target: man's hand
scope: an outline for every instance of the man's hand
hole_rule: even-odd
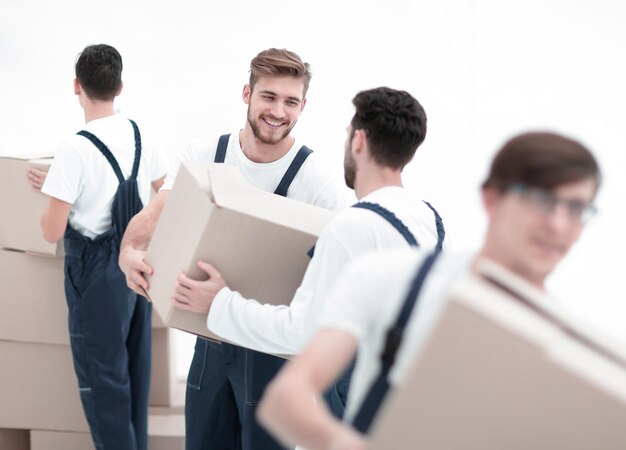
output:
[[[178,277],[175,289],[175,294],[171,301],[177,308],[198,313],[208,313],[213,300],[219,291],[226,286],[221,274],[211,265],[202,261],[198,261],[198,267],[208,275],[208,279],[204,281],[199,281],[191,279],[185,274],[181,272]]]
[[[27,175],[28,181],[35,190],[40,191],[45,181],[48,171],[46,170],[42,170],[34,168],[28,168]]]
[[[140,295],[147,297],[147,292],[149,289],[149,283],[145,278],[145,274],[152,275],[153,271],[152,267],[147,264],[144,260],[146,252],[144,251],[137,250],[131,247],[125,247],[120,252],[119,258],[118,262],[121,270],[125,274],[128,287]]]

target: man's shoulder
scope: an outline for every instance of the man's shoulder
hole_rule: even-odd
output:
[[[330,220],[322,233],[328,233],[337,236],[357,236],[364,238],[372,229],[372,221],[378,220],[375,215],[370,212],[363,209],[357,208],[353,205],[343,209]]]
[[[203,137],[197,138],[192,140],[187,143],[185,150],[183,154],[185,162],[212,162],[214,161],[218,140],[221,135],[208,135]]]

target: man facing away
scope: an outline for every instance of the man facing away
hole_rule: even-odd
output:
[[[387,335],[403,308],[418,296],[412,295],[422,286],[418,308],[414,308],[404,329],[404,334],[385,382],[392,386],[400,384],[445,305],[446,292],[459,275],[472,270],[478,260],[491,260],[537,289],[544,290],[545,280],[579,237],[586,221],[594,211],[593,202],[600,184],[600,171],[594,156],[578,142],[553,133],[529,133],[518,136],[506,143],[493,160],[489,174],[482,187],[482,199],[488,218],[488,226],[482,247],[477,254],[464,256],[449,254],[439,256],[413,251],[399,251],[368,255],[348,268],[331,293],[319,321],[319,329],[303,353],[285,368],[268,388],[259,411],[263,423],[284,442],[296,443],[310,449],[365,449],[364,435],[375,417],[386,390],[381,390],[378,375],[383,372],[380,356],[387,342]],[[352,426],[339,422],[322,406],[313,407],[311,399],[319,395],[350,362],[358,350],[358,355],[346,415]],[[434,264],[422,285],[415,274],[429,264]]]
[[[359,203],[345,210],[332,219],[322,232],[315,246],[313,256],[302,282],[289,306],[276,306],[245,299],[240,294],[229,289],[217,270],[208,264],[200,263],[199,267],[206,271],[209,276],[207,281],[194,281],[183,274],[179,276],[174,302],[178,308],[198,312],[208,312],[207,328],[224,339],[252,349],[273,354],[294,355],[301,351],[312,331],[314,322],[322,307],[329,289],[345,265],[360,255],[370,251],[418,246],[427,251],[442,245],[444,231],[442,222],[435,210],[418,195],[404,188],[402,184],[402,170],[411,160],[426,134],[426,115],[420,103],[407,92],[384,87],[359,92],[353,100],[356,111],[347,129],[344,168],[346,185],[355,190]],[[337,417],[342,417],[349,384],[349,369],[328,394],[328,400]]]
[[[273,48],[261,52],[251,61],[249,83],[244,86],[242,96],[244,103],[248,105],[246,121],[243,129],[231,133],[190,143],[181,159],[186,162],[222,162],[235,165],[252,185],[264,190],[328,209],[339,209],[344,206],[340,185],[326,171],[317,156],[291,136],[291,132],[304,108],[311,75],[309,64],[303,62],[297,54],[287,50]],[[257,424],[254,413],[264,387],[282,365],[281,359],[229,344],[222,344],[198,338],[187,381],[185,412],[186,428],[186,448],[190,450],[211,449],[266,449],[283,448]],[[149,242],[178,170],[178,166],[168,176],[163,187],[148,206],[130,223],[123,240],[119,262],[129,286],[137,292],[148,291],[149,285],[143,274],[152,274],[152,269],[143,259]]]
[[[65,291],[68,305],[70,341],[82,404],[90,429],[95,448],[117,450],[145,450],[147,446],[147,424],[151,358],[151,304],[128,288],[117,263],[121,237],[129,220],[149,199],[151,187],[158,191],[163,182],[165,167],[154,147],[134,122],[114,113],[114,99],[122,90],[122,58],[115,48],[105,44],[86,47],[76,60],[74,89],[85,116],[85,129],[60,144],[48,173],[31,169],[28,174],[31,184],[51,197],[41,221],[44,238],[51,243],[64,237],[65,251]]]

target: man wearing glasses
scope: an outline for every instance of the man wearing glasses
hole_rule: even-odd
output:
[[[376,416],[380,403],[373,407],[369,401],[375,392],[375,379],[381,370],[380,357],[388,331],[395,322],[399,312],[420,286],[419,305],[409,316],[388,379],[390,388],[401,381],[445,305],[446,291],[461,274],[473,270],[478,260],[488,259],[540,290],[544,290],[545,280],[579,237],[587,221],[595,211],[593,203],[600,184],[600,170],[594,157],[582,144],[554,133],[526,133],[507,142],[494,158],[487,178],[482,187],[482,199],[488,218],[488,226],[483,244],[478,253],[464,256],[449,254],[439,256],[410,250],[371,254],[351,264],[338,280],[328,298],[318,323],[318,330],[303,353],[287,365],[268,388],[260,408],[262,423],[284,442],[296,443],[310,449],[366,449],[366,442],[363,436]],[[348,423],[340,423],[333,418],[320,401],[313,405],[312,398],[318,397],[352,359],[358,348],[358,356],[349,394],[345,417]],[[416,276],[427,260],[434,263],[421,284]]]

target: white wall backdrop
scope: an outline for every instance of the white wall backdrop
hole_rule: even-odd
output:
[[[85,0],[2,0],[0,7],[0,154],[52,151],[60,138],[81,128],[83,115],[72,92],[73,66],[76,54],[88,44],[108,43],[118,48],[124,57],[124,91],[116,104],[120,110],[156,132],[170,157],[189,140],[242,126],[246,110],[240,98],[250,59],[261,50],[272,46],[291,48],[312,64],[314,74],[305,111],[295,133],[324,157],[339,177],[346,126],[352,114],[351,99],[358,90],[383,85],[405,89],[420,99],[429,116],[429,133],[414,162],[406,169],[405,183],[434,203],[443,215],[454,249],[472,249],[480,243],[485,223],[478,198],[478,186],[493,153],[511,134],[533,128],[560,131],[582,140],[597,154],[606,176],[598,201],[600,214],[589,226],[579,244],[550,280],[550,289],[576,313],[626,343],[626,292],[619,255],[626,250],[626,179],[625,87],[626,9],[621,0],[506,0],[371,0],[317,1],[277,0],[271,3],[248,0],[217,2],[202,0],[110,0],[102,3]],[[181,374],[191,349],[187,339],[181,346]]]

